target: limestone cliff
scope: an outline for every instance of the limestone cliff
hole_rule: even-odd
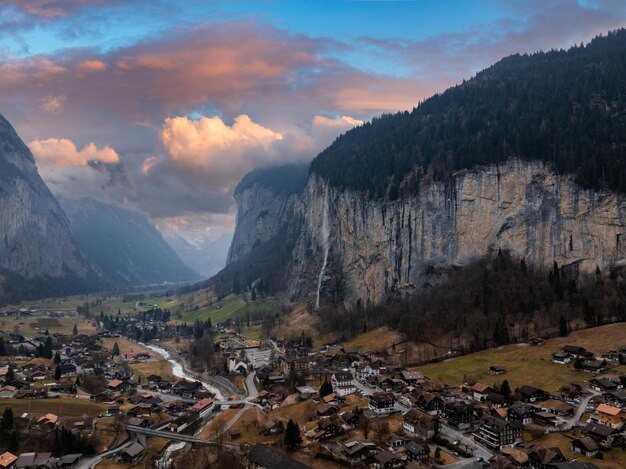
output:
[[[320,302],[341,300],[347,304],[362,301],[381,302],[388,296],[409,292],[431,281],[436,270],[465,263],[501,247],[525,258],[529,263],[550,266],[555,262],[569,269],[591,272],[598,266],[604,270],[612,264],[623,262],[626,255],[624,236],[626,232],[626,196],[580,189],[569,176],[557,175],[542,163],[510,160],[505,163],[462,171],[445,181],[432,184],[415,196],[394,202],[373,200],[355,191],[337,191],[316,175],[311,175],[304,196],[304,224],[294,251],[289,292],[294,298],[306,298],[313,304],[321,271]],[[323,228],[325,215],[330,231],[325,234]],[[326,243],[328,249],[326,266],[323,270]]]
[[[71,239],[68,221],[63,211],[39,175],[34,159],[30,151],[18,136],[8,121],[0,115],[0,270],[0,301],[3,297],[11,299],[36,295],[35,289],[40,289],[42,294],[54,293],[46,286],[72,278],[72,284],[64,285],[60,293],[82,289],[95,274],[88,266]]]

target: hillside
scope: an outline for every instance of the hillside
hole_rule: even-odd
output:
[[[351,189],[366,193],[369,197],[395,199],[418,193],[430,182],[443,180],[458,170],[499,163],[511,158],[543,161],[559,174],[573,174],[581,187],[626,192],[626,91],[622,86],[626,77],[626,30],[622,29],[595,39],[585,46],[575,46],[569,49],[508,57],[459,85],[420,103],[413,111],[382,116],[341,136],[312,162],[311,171],[341,190]]]
[[[60,206],[39,175],[33,155],[19,137],[9,122],[0,115],[0,304],[27,298],[41,297],[79,292],[95,288],[104,284],[103,280],[88,264],[72,239],[67,218]]]
[[[61,198],[60,202],[70,221],[71,232],[78,245],[89,261],[96,265],[114,285],[134,285],[196,280],[199,276],[183,263],[154,226],[144,215],[118,207],[102,203],[92,199],[77,199]]]

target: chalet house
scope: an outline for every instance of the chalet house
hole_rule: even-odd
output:
[[[493,391],[490,387],[484,384],[480,383],[476,383],[469,389],[472,393],[474,400],[481,401],[485,400],[488,394]]]
[[[406,370],[401,372],[401,376],[402,378],[407,384],[414,385],[424,380],[424,375],[420,372],[416,372],[418,371],[413,372],[407,371]]]
[[[573,440],[571,445],[573,453],[582,455],[586,457],[595,457],[599,451],[599,447],[596,441],[589,437],[584,437],[582,438]]]
[[[556,364],[562,364],[564,365],[570,363],[571,359],[570,360],[570,355],[564,352],[554,352],[552,356],[552,362]]]
[[[532,405],[519,401],[518,401],[511,405],[508,409],[507,416],[507,420],[511,422],[518,422],[523,425],[527,425],[532,423],[533,419],[533,415],[538,409]]]
[[[550,412],[562,417],[570,417],[574,415],[575,407],[563,401],[551,399],[542,403],[541,406],[545,411]]]
[[[260,443],[257,443],[253,448],[249,456],[250,464],[250,469],[271,469],[275,468],[288,469],[311,469],[310,466],[301,463],[289,458],[267,446]]]
[[[144,428],[148,428],[152,425],[150,420],[146,418],[136,417],[132,417],[128,419],[128,425],[140,427]]]
[[[607,392],[616,391],[622,387],[621,383],[618,384],[617,382],[607,378],[594,378],[589,380],[590,386],[595,390],[603,392]]]
[[[246,374],[248,370],[248,364],[244,361],[236,357],[232,357],[229,359],[228,366],[229,372],[234,373]]]
[[[360,381],[364,381],[371,376],[375,376],[379,375],[380,371],[380,367],[372,364],[368,363],[355,362],[353,367],[355,374],[356,378]]]
[[[192,407],[192,411],[198,412],[200,417],[202,418],[204,417],[214,410],[215,404],[214,399],[210,398],[204,398],[195,403]]]
[[[396,434],[392,434],[390,438],[387,440],[386,444],[390,449],[402,447],[402,446],[406,445],[407,441],[408,440],[404,437]]]
[[[577,359],[575,358],[588,359],[593,358],[594,354],[588,351],[584,348],[579,346],[567,345],[563,347],[562,351],[567,354],[571,357]]]
[[[416,398],[416,404],[419,408],[428,413],[432,415],[436,415],[440,413],[443,407],[443,403],[442,399],[438,396],[432,393],[426,392],[421,392]]]
[[[138,462],[141,458],[144,452],[144,448],[139,442],[135,442],[121,452],[119,458],[120,461],[126,464],[134,464]]]
[[[58,420],[58,416],[54,414],[50,413],[49,413],[37,419],[37,425],[41,427],[50,428],[54,428],[57,424]]]
[[[489,374],[494,375],[500,375],[505,373],[505,368],[501,366],[491,365],[489,368]]]
[[[332,419],[328,418],[324,418],[319,420],[315,433],[315,439],[320,440],[325,440],[333,437],[342,433],[341,427],[335,423]]]
[[[370,442],[350,441],[345,443],[338,443],[338,448],[341,452],[341,456],[351,464],[362,463],[371,460],[377,453],[377,446]]]
[[[334,415],[338,413],[341,407],[334,405],[321,404],[323,405],[319,406],[316,412],[318,416],[322,417],[326,417]]]
[[[589,422],[584,428],[584,433],[593,439],[597,442],[599,446],[604,448],[609,449],[617,442],[617,435],[619,431],[609,426],[604,425],[599,423]]]
[[[428,445],[423,444],[419,444],[413,441],[411,441],[405,445],[405,453],[407,456],[408,461],[414,461],[426,463],[429,459],[430,449]]]
[[[520,400],[526,403],[532,403],[543,400],[549,395],[546,392],[542,390],[529,385],[524,385],[519,388],[515,391],[520,395]]]
[[[474,434],[475,440],[492,450],[497,451],[504,446],[511,446],[522,441],[522,433],[523,427],[520,422],[507,422],[501,419],[491,416],[484,416],[482,422],[480,429]]]
[[[398,457],[394,454],[386,451],[382,451],[377,454],[374,459],[374,463],[372,465],[373,468],[379,469],[396,468],[400,468],[404,466],[404,462]]]
[[[344,423],[344,427],[353,428],[355,427],[358,422],[359,418],[359,415],[352,411],[347,411],[349,412],[344,412],[339,415],[339,416]]]
[[[305,400],[311,398],[315,399],[319,398],[319,394],[318,390],[309,386],[298,386],[296,389],[297,392],[299,397],[303,400]]]
[[[449,425],[456,428],[466,428],[470,426],[482,416],[482,412],[479,406],[473,403],[469,403],[464,401],[447,402],[443,409],[443,414]]]
[[[17,389],[13,386],[7,385],[0,388],[0,399],[7,398],[13,398],[17,393]]]
[[[143,404],[143,403],[132,407],[127,411],[127,415],[135,417],[147,417],[151,415],[153,408],[153,406],[149,404]]]
[[[602,396],[604,401],[608,404],[616,406],[622,408],[626,407],[626,391],[622,390],[617,390],[619,391],[605,392]]]
[[[182,380],[184,381],[179,381],[173,385],[171,389],[171,393],[178,395],[184,398],[193,398],[195,392],[201,387],[201,383],[197,382],[192,382]]]
[[[342,397],[356,392],[356,388],[353,382],[354,380],[353,375],[348,372],[336,372],[331,377],[331,382],[334,392],[338,395]]]
[[[378,415],[382,415],[387,414],[394,412],[394,408],[396,399],[392,393],[377,392],[373,394],[369,397],[369,409],[373,412]]]
[[[606,361],[604,360],[595,360],[592,359],[583,361],[581,365],[581,369],[586,372],[595,373],[604,373],[605,369]]]
[[[123,381],[119,379],[114,379],[109,381],[108,380],[107,387],[109,390],[118,391],[122,391],[126,389],[127,388],[127,384]]]
[[[602,424],[611,427],[615,429],[622,429],[624,422],[624,414],[622,409],[602,403],[597,407],[596,411],[598,420]]]
[[[533,423],[539,426],[548,427],[557,427],[559,419],[555,413],[543,411],[544,410],[538,410],[533,413]]]
[[[423,412],[417,409],[410,409],[403,417],[403,428],[406,433],[413,436],[418,436],[425,440],[427,440],[435,436],[438,431],[438,418]]]
[[[528,467],[535,469],[549,469],[553,468],[555,464],[566,461],[566,459],[559,448],[547,448],[538,445],[534,445],[527,449],[528,457]]]
[[[561,396],[565,398],[572,399],[579,398],[582,394],[582,388],[579,384],[571,383],[560,388]]]

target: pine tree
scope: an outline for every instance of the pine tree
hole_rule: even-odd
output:
[[[54,358],[54,363],[58,365],[60,363],[61,359],[60,355],[57,351],[57,353],[55,353]]]
[[[332,384],[329,382],[327,378],[326,378],[320,387],[319,392],[320,397],[324,397],[328,395],[332,394],[333,390]]]
[[[78,335],[77,323],[75,322],[73,329],[73,334],[74,336]]]
[[[285,432],[285,444],[289,450],[295,449],[302,441],[298,424],[294,422],[291,418],[287,425]]]
[[[118,356],[120,355],[120,351],[119,346],[117,342],[115,342],[112,351],[112,356]]]
[[[58,381],[61,377],[61,368],[58,364],[55,369],[54,378],[54,379]]]
[[[564,316],[560,316],[559,327],[559,331],[561,336],[565,337],[568,335],[569,331],[568,325],[567,321]]]
[[[504,396],[507,401],[510,399],[511,395],[511,389],[508,380],[505,379],[502,383],[499,389],[499,393]]]

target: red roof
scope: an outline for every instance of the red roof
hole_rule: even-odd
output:
[[[201,411],[213,404],[214,400],[215,399],[209,398],[204,398],[202,399],[192,406],[192,409],[197,411]]]

